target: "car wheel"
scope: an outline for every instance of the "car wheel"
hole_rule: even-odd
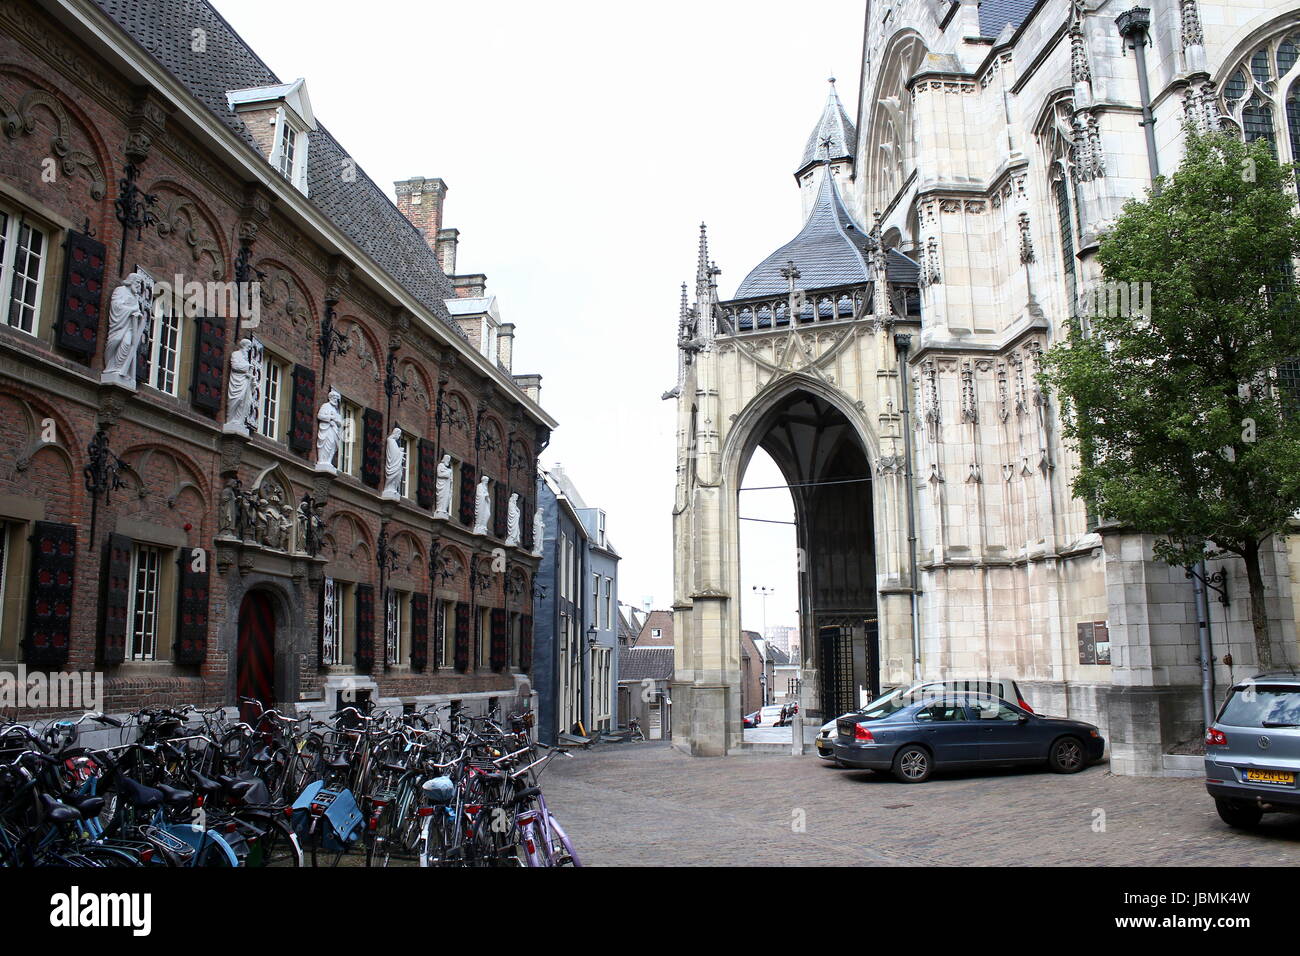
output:
[[[1067,774],[1081,772],[1087,765],[1087,758],[1083,742],[1075,737],[1067,736],[1059,738],[1053,742],[1049,751],[1048,766],[1053,772]]]
[[[920,783],[925,781],[930,777],[933,767],[932,755],[925,748],[917,745],[911,745],[903,748],[897,753],[893,765],[893,772],[896,778],[905,783]]]
[[[1258,825],[1262,817],[1262,812],[1258,807],[1242,801],[1220,798],[1216,798],[1215,802],[1217,811],[1221,819],[1230,826],[1243,829],[1251,829]]]

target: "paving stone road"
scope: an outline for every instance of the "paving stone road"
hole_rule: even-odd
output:
[[[549,806],[568,831],[585,865],[1131,865],[1300,865],[1300,816],[1268,815],[1257,833],[1234,832],[1220,821],[1200,779],[1113,777],[1103,763],[1071,777],[1036,769],[1001,769],[938,775],[921,785],[903,785],[882,774],[836,769],[816,756],[747,755],[718,759],[690,758],[662,742],[609,745],[552,762],[542,781]]]

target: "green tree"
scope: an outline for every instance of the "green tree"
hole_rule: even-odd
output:
[[[1185,159],[1176,173],[1142,198],[1128,201],[1097,253],[1104,281],[1084,295],[1067,341],[1054,344],[1045,357],[1041,381],[1060,396],[1064,435],[1079,454],[1081,465],[1071,489],[1110,521],[1157,538],[1154,553],[1167,563],[1190,568],[1204,557],[1226,552],[1242,557],[1247,574],[1258,664],[1272,667],[1260,550],[1272,535],[1285,533],[1291,516],[1300,508],[1300,423],[1294,374],[1300,354],[1300,322],[1296,308],[1294,259],[1300,254],[1300,219],[1296,215],[1293,168],[1279,164],[1266,140],[1248,145],[1227,134],[1198,135],[1189,129]]]

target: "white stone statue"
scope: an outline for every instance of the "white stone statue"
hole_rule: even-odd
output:
[[[142,342],[152,315],[153,284],[151,277],[139,272],[133,272],[114,289],[110,302],[110,312],[103,371],[100,380],[134,389],[136,385],[137,361]]]
[[[507,531],[505,543],[507,547],[518,547],[521,539],[521,519],[518,493],[512,493],[509,499],[507,511]]]
[[[488,476],[483,476],[480,481],[476,493],[475,521],[474,519],[473,533],[481,535],[488,535],[488,525],[491,515],[491,509],[489,485],[489,480]]]
[[[250,424],[253,419],[258,369],[255,358],[256,346],[252,339],[244,337],[232,354],[230,360],[230,372],[227,385],[227,417],[222,431],[245,436],[249,434]]]
[[[538,507],[535,512],[533,521],[534,535],[533,555],[541,557],[543,550],[545,517],[542,509]]]
[[[321,405],[318,414],[317,459],[315,471],[331,474],[338,474],[334,462],[338,449],[344,421],[341,411],[341,397],[335,388],[331,388],[326,402]]]
[[[401,498],[401,483],[406,467],[406,451],[401,441],[402,433],[400,428],[394,427],[386,440],[385,481],[381,497],[388,499],[396,500]]]
[[[453,479],[453,472],[450,454],[445,454],[437,465],[436,476],[435,517],[449,519],[450,513]]]

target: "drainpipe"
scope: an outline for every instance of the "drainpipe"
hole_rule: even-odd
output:
[[[1210,628],[1208,592],[1206,585],[1207,571],[1203,558],[1191,572],[1197,621],[1201,678],[1201,688],[1204,722],[1207,729],[1213,723],[1215,714],[1214,701],[1214,683],[1211,632]]]
[[[910,569],[910,595],[913,667],[913,679],[918,682],[922,679],[921,664],[921,648],[918,597],[919,593],[913,471],[912,429],[910,423],[910,390],[908,358],[912,335],[896,333],[894,337],[900,369],[902,423],[904,432],[905,458],[904,478],[906,490],[909,557]]]
[[[1145,47],[1149,41],[1148,34],[1150,19],[1150,9],[1143,7],[1135,7],[1117,17],[1115,21],[1120,34],[1127,41],[1131,41],[1135,56],[1142,116],[1141,126],[1144,127],[1150,176],[1154,188],[1158,192],[1159,169],[1154,132],[1154,118],[1152,112],[1147,68],[1145,58]]]

